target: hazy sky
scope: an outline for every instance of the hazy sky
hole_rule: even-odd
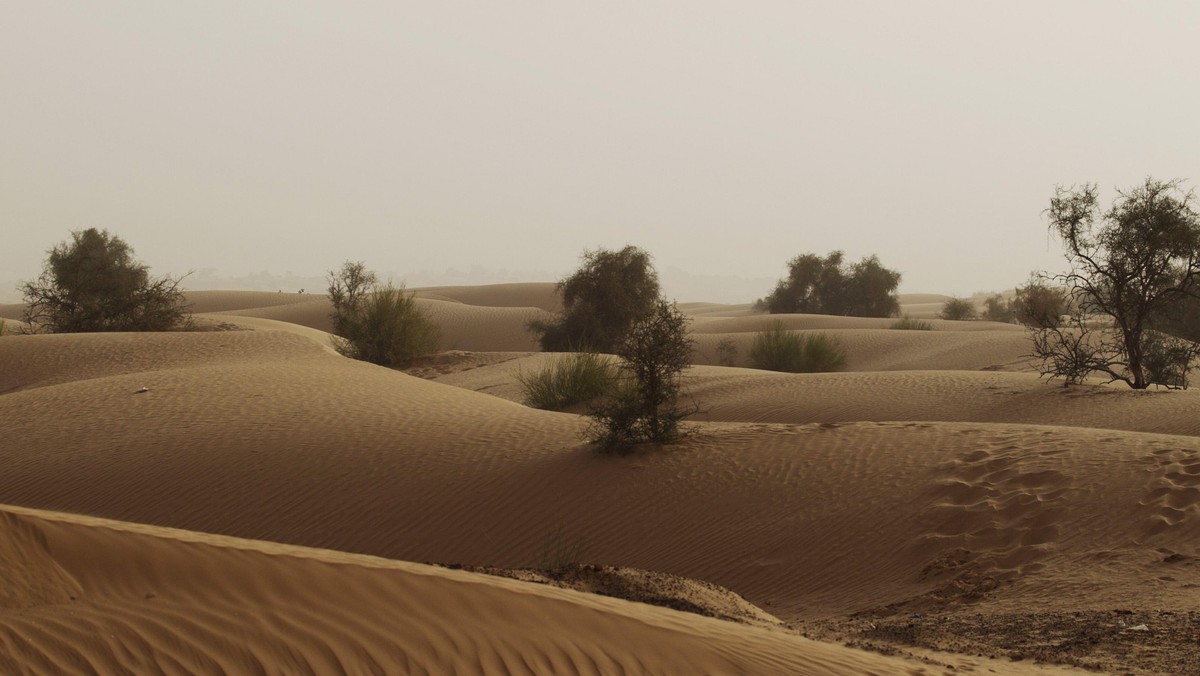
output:
[[[778,278],[794,254],[844,249],[852,260],[872,253],[903,273],[902,291],[959,294],[1012,287],[1036,268],[1060,267],[1060,246],[1048,237],[1043,212],[1056,184],[1098,182],[1108,196],[1149,176],[1200,179],[1200,2],[715,2],[279,2],[38,2],[4,2],[0,23],[0,281],[34,276],[48,248],[82,227],[106,228],[126,239],[157,273],[212,269],[232,277],[260,271],[316,276],[350,258],[416,283],[448,269],[502,271],[547,281],[573,269],[583,248],[635,244],[651,251],[659,268],[696,274]]]

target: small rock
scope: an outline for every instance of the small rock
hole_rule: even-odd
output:
[[[149,387],[142,387],[135,391],[135,393],[144,393],[149,391]]]
[[[152,599],[156,597],[155,593],[153,592],[148,592],[144,595],[146,599]]]

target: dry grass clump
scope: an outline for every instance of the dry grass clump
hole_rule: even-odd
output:
[[[525,403],[531,407],[546,410],[563,410],[577,404],[591,401],[609,392],[613,387],[617,377],[616,370],[610,357],[593,352],[578,352],[556,358],[553,362],[531,373],[518,373],[517,378],[523,387]]]
[[[760,369],[796,373],[830,372],[844,369],[846,362],[846,355],[838,339],[824,334],[802,334],[787,330],[781,322],[775,322],[769,329],[756,334],[750,352],[751,366]]]
[[[912,318],[908,315],[904,315],[902,318],[892,323],[889,328],[895,330],[911,330],[930,331],[934,328],[931,322]]]

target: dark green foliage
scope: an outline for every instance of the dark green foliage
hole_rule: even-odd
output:
[[[664,300],[657,300],[649,315],[634,324],[616,351],[623,361],[620,366],[621,380],[611,395],[594,408],[590,415],[593,421],[590,432],[591,439],[605,449],[621,449],[645,442],[664,444],[678,440],[681,435],[680,422],[696,410],[681,408],[677,402],[680,386],[680,375],[691,359],[693,342],[687,335],[688,319],[675,305]]]
[[[517,378],[524,390],[526,404],[535,408],[547,410],[562,410],[577,404],[592,401],[610,392],[616,381],[616,368],[608,357],[593,352],[579,352],[556,358],[551,364],[531,373],[518,373]]]
[[[907,315],[891,324],[890,328],[896,330],[910,330],[931,331],[933,328],[932,322],[915,319]]]
[[[823,334],[804,334],[787,330],[781,322],[775,321],[770,328],[755,335],[750,354],[751,365],[755,368],[782,372],[799,373],[828,372],[841,370],[845,367],[846,355],[837,339]]]
[[[50,250],[43,271],[37,280],[23,283],[21,287],[27,308],[23,318],[32,332],[55,332],[162,331],[189,326],[190,318],[180,285],[182,278],[167,277],[151,278],[148,267],[134,260],[132,248],[120,238],[109,234],[107,230],[89,229],[73,232],[71,241],[61,243]]]
[[[329,293],[333,306],[331,317],[335,331],[334,348],[345,356],[385,366],[405,366],[417,357],[437,351],[438,328],[416,303],[414,296],[403,287],[389,283],[379,286],[374,273],[365,270],[362,264],[347,262],[339,272],[329,272]]]
[[[1077,189],[1058,189],[1048,210],[1051,230],[1063,240],[1070,271],[1044,278],[1066,288],[1066,295],[1073,300],[1069,327],[1033,328],[1034,356],[1042,359],[1041,374],[1078,381],[1077,372],[1098,373],[1140,390],[1157,381],[1170,386],[1185,386],[1187,373],[1200,350],[1193,342],[1170,340],[1150,332],[1155,318],[1169,315],[1173,308],[1188,299],[1200,297],[1200,215],[1195,211],[1193,193],[1181,190],[1179,181],[1160,182],[1148,177],[1143,184],[1122,193],[1107,211],[1100,211],[1096,187],[1090,184]],[[1100,315],[1112,318],[1111,328],[1098,326],[1087,318]]]
[[[757,304],[774,314],[789,313],[801,313],[877,317],[895,316],[899,311],[899,302],[896,293],[901,277],[900,273],[883,267],[876,256],[870,256],[848,267],[843,262],[844,252],[834,251],[824,258],[811,254],[803,254],[789,261],[789,275],[781,279],[772,293]]]
[[[618,251],[600,249],[584,252],[582,265],[576,272],[560,281],[556,286],[563,300],[563,311],[549,321],[534,320],[528,328],[538,335],[543,351],[590,350],[609,353],[614,351],[634,324],[651,313],[659,294],[659,283],[648,253],[634,246],[627,246]]]
[[[939,315],[941,319],[958,321],[973,320],[978,317],[976,306],[970,300],[958,298],[951,298],[944,303]]]

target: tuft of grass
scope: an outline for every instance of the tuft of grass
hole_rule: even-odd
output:
[[[563,525],[560,523],[542,542],[541,553],[535,568],[544,571],[558,571],[567,567],[580,564],[586,553],[586,548],[583,538],[579,537],[570,538],[565,534]]]
[[[545,410],[562,410],[577,404],[591,401],[611,391],[617,379],[616,369],[609,357],[592,352],[578,352],[559,357],[550,364],[532,373],[518,373],[516,377],[523,387],[526,405]]]
[[[905,314],[902,318],[894,322],[890,325],[890,329],[897,330],[911,330],[930,331],[934,328],[931,322],[912,318]]]
[[[1,318],[0,319],[0,336],[6,335],[5,334],[5,320]]]
[[[845,367],[846,356],[838,339],[824,334],[802,334],[787,330],[781,322],[775,321],[769,329],[756,334],[750,352],[751,365],[755,368],[784,372],[803,373],[838,371]]]

